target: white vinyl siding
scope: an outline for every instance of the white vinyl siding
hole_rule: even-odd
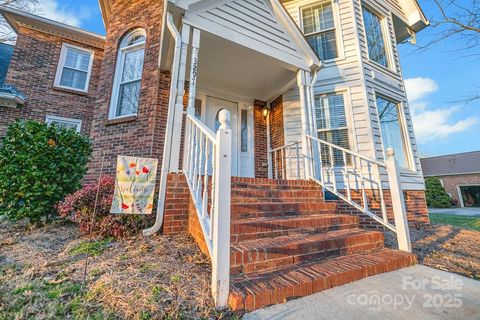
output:
[[[110,118],[118,118],[137,114],[140,98],[141,86],[141,82],[143,70],[145,47],[146,38],[143,30],[135,30],[125,37],[120,46],[115,75],[110,112]]]
[[[54,125],[60,128],[71,129],[77,131],[75,132],[80,132],[81,128],[81,123],[82,121],[78,119],[74,119],[55,116],[48,115],[47,117],[46,115],[45,123],[49,124],[50,125]]]
[[[303,30],[306,38],[316,53],[317,53],[321,60],[327,60],[337,58],[337,46],[336,35],[333,11],[331,2],[326,2],[303,8],[302,9],[302,20]]]
[[[425,190],[411,116],[406,98],[395,36],[391,14],[402,16],[401,7],[398,0],[340,0],[332,2],[337,38],[338,58],[324,62],[324,67],[318,74],[318,79],[314,87],[316,95],[332,92],[343,92],[345,105],[346,116],[348,124],[350,149],[368,157],[384,161],[383,145],[381,139],[380,124],[378,120],[375,97],[377,93],[399,102],[399,108],[404,119],[405,140],[406,146],[410,153],[410,170],[401,170],[402,187],[406,190]],[[386,68],[369,59],[362,14],[363,3],[374,10],[382,18],[383,28],[390,66]],[[285,145],[301,140],[301,116],[298,89],[293,88],[284,94],[284,111]],[[310,0],[291,0],[282,3],[302,31],[302,9],[317,3]],[[387,181],[386,174],[382,174],[383,180]]]
[[[88,91],[88,87],[93,61],[94,52],[68,44],[63,44],[57,69],[54,85],[57,87],[69,89],[77,91],[86,92]]]
[[[230,40],[251,49],[274,57],[279,60],[301,68],[307,68],[311,66],[305,64],[303,49],[297,43],[289,31],[279,19],[276,15],[270,0],[229,0],[231,1],[206,2],[193,10],[190,10],[185,13],[184,22],[208,31],[213,34],[222,38]]]

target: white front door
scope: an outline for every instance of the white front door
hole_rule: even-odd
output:
[[[224,109],[230,112],[230,125],[232,132],[232,176],[253,176],[253,159],[250,155],[252,145],[251,140],[252,132],[250,116],[248,110],[239,107],[238,103],[227,100],[207,96],[206,103],[206,117],[205,121],[206,125],[216,133],[220,125],[218,118],[219,112]]]

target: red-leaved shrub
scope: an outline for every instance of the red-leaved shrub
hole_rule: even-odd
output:
[[[80,230],[83,234],[88,234],[93,225],[93,234],[105,237],[113,237],[117,238],[131,236],[136,234],[141,230],[146,227],[146,217],[137,215],[119,215],[110,213],[110,209],[113,197],[115,180],[110,177],[103,177],[100,181],[100,186],[97,183],[86,186],[74,193],[66,197],[62,202],[57,205],[57,211],[61,217],[68,217],[79,224]],[[100,188],[95,216],[95,224],[92,220],[94,212],[95,202],[98,186]]]

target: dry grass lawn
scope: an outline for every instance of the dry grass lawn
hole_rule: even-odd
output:
[[[215,311],[210,293],[210,265],[208,260],[197,248],[192,239],[185,235],[171,237],[157,236],[146,238],[140,237],[131,239],[115,241],[109,239],[90,242],[80,236],[76,227],[68,222],[60,222],[38,229],[29,230],[3,221],[0,225],[0,319],[187,319],[230,318],[231,315]],[[89,261],[87,283],[83,286],[82,279],[86,252],[92,253],[92,257]]]

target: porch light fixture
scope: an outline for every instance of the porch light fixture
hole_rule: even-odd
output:
[[[263,109],[262,113],[264,118],[265,119],[266,119],[268,115],[270,110],[269,108],[265,106]]]

